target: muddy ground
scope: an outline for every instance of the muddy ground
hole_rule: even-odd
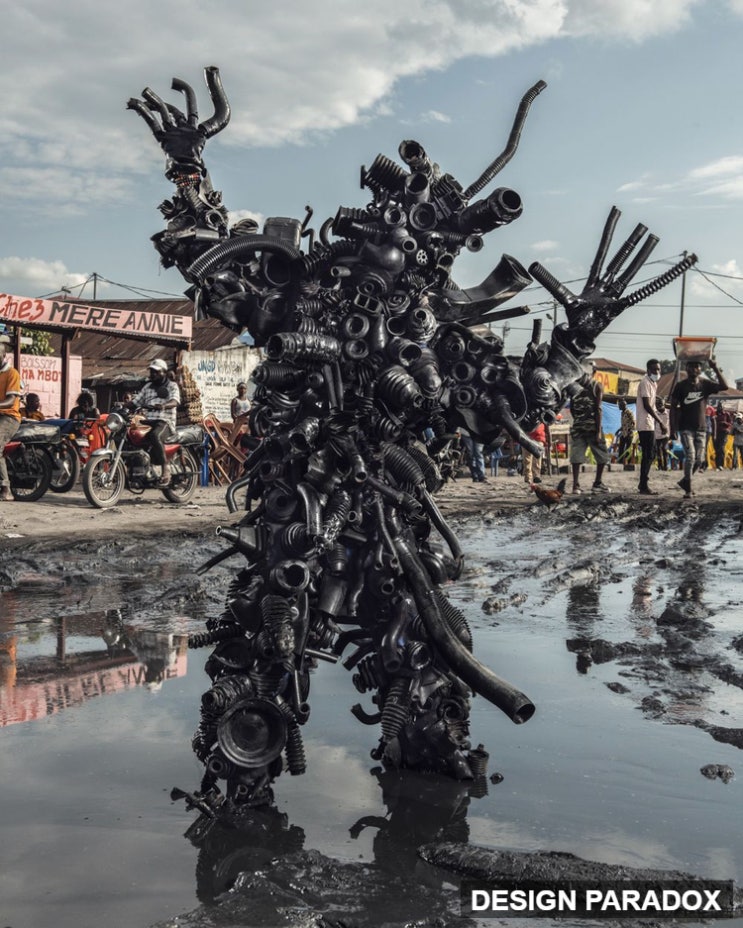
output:
[[[480,485],[461,478],[441,492],[438,503],[461,537],[482,532],[502,539],[502,558],[475,552],[455,598],[477,607],[483,625],[496,628],[507,613],[549,613],[551,601],[568,590],[568,647],[580,675],[610,668],[605,684],[618,699],[630,701],[648,722],[690,725],[707,733],[711,741],[743,749],[741,714],[727,710],[718,690],[743,691],[743,630],[734,619],[719,623],[717,615],[739,613],[743,596],[743,567],[735,556],[743,541],[743,473],[707,473],[696,480],[694,500],[683,501],[677,473],[652,473],[656,498],[636,495],[636,472],[610,472],[605,479],[613,493],[590,493],[591,471],[582,476],[583,495],[567,494],[554,510],[540,506],[522,479],[501,474]],[[360,912],[359,899],[396,898],[383,923],[390,925],[474,925],[459,915],[458,878],[468,870],[454,866],[449,877],[411,879],[415,855],[380,875],[379,867],[341,862],[294,846],[280,826],[278,845],[265,841],[266,823],[257,817],[258,838],[247,843],[222,836],[205,866],[245,871],[220,905],[201,907],[164,925],[287,925],[335,928],[380,925],[380,912]],[[224,505],[224,490],[204,487],[187,507],[174,506],[155,493],[126,497],[110,511],[90,509],[80,490],[32,503],[0,503],[0,592],[43,577],[47,585],[84,583],[84,576],[116,575],[124,582],[156,561],[193,562],[194,541],[201,561],[223,549],[214,528],[237,521]],[[129,585],[129,607],[134,617],[155,599],[177,606],[197,604],[203,615],[220,608],[230,572],[217,570],[205,578],[192,574],[154,588],[146,583]],[[596,622],[602,589],[620,590],[627,583],[627,605],[635,618],[634,633]],[[534,539],[527,581],[522,563],[516,572],[507,556],[510,538]],[[699,769],[699,777],[734,784],[735,764],[718,764],[711,749],[710,763]],[[457,839],[449,827],[433,824],[420,844]],[[540,855],[523,854],[518,861],[522,878],[539,873]],[[608,549],[595,546],[598,533],[611,540]],[[74,549],[77,565],[71,574],[66,552]],[[717,594],[711,603],[707,588],[711,578]],[[543,485],[555,485],[561,476],[545,477]]]
[[[98,510],[89,506],[79,486],[67,494],[48,493],[36,503],[0,502],[0,551],[9,546],[25,546],[33,540],[61,539],[86,540],[131,534],[139,537],[168,530],[207,537],[217,525],[234,521],[224,502],[224,489],[217,487],[198,488],[191,502],[184,506],[170,504],[158,491],[148,491],[141,496],[125,493],[117,506],[107,510]],[[718,504],[723,513],[743,503],[743,471],[708,472],[695,479],[693,500],[685,501],[677,484],[680,474],[676,471],[651,473],[651,487],[659,493],[655,498],[637,496],[637,472],[612,469],[604,475],[604,482],[613,492],[609,494],[594,494],[591,489],[593,470],[587,466],[581,478],[582,495],[574,496],[569,491],[560,505],[596,509],[599,518],[604,507],[618,497],[634,505],[640,514],[648,508],[677,513],[701,507],[712,512]],[[437,497],[438,505],[446,516],[487,515],[506,516],[535,505],[535,496],[520,476],[508,477],[502,467],[497,477],[489,475],[485,484],[474,483],[465,477],[449,483]],[[543,477],[544,486],[555,486],[566,473]]]

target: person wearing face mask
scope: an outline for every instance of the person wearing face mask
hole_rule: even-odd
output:
[[[146,412],[145,423],[151,427],[148,437],[150,444],[150,454],[153,464],[162,465],[161,486],[168,486],[171,478],[170,467],[165,455],[164,443],[175,438],[177,408],[180,403],[180,391],[178,385],[167,376],[168,369],[167,364],[163,359],[154,359],[149,366],[149,380],[129,403],[130,407],[142,409]]]
[[[655,458],[656,446],[656,423],[660,432],[661,438],[666,438],[668,434],[668,428],[659,415],[656,406],[656,398],[657,384],[660,378],[661,368],[660,362],[656,359],[649,359],[646,365],[646,374],[640,382],[637,392],[637,426],[641,455],[640,474],[638,491],[642,495],[658,495],[656,491],[651,490],[649,484],[649,475],[652,463]]]

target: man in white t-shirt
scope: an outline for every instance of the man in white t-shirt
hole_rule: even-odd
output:
[[[656,491],[651,490],[649,486],[649,474],[655,455],[655,427],[657,422],[662,436],[667,436],[668,428],[659,417],[656,407],[656,391],[661,372],[660,362],[656,359],[650,359],[646,365],[646,374],[640,382],[637,392],[636,421],[641,453],[639,488],[639,493],[643,495],[658,495]]]

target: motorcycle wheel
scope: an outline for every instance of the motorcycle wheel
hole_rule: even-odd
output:
[[[82,484],[85,495],[90,504],[97,508],[108,508],[114,506],[118,501],[126,485],[126,475],[125,468],[120,460],[112,471],[113,462],[110,457],[95,457],[90,459],[83,470],[82,479]]]
[[[191,452],[187,448],[181,449],[183,473],[174,473],[169,486],[162,489],[163,494],[171,503],[182,504],[188,502],[193,496],[197,486],[200,474],[200,470]]]
[[[68,441],[63,441],[53,454],[53,469],[52,478],[49,489],[56,493],[65,493],[72,489],[80,478],[81,466],[79,455],[75,447]]]
[[[40,499],[49,488],[52,477],[53,465],[48,452],[43,449],[35,447],[26,447],[23,457],[24,465],[22,470],[17,466],[17,462],[11,459],[7,460],[12,495],[15,500],[32,502]],[[30,486],[22,487],[16,486],[14,478],[23,479],[24,482],[30,482]]]

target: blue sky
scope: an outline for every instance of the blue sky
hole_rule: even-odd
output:
[[[483,252],[459,257],[453,276],[462,287],[480,282],[505,252],[527,265],[538,259],[563,281],[586,274],[606,216],[613,203],[623,211],[616,244],[640,221],[661,238],[652,271],[661,271],[686,250],[698,253],[700,271],[687,274],[684,334],[718,336],[718,360],[728,376],[743,376],[743,328],[738,323],[743,297],[743,108],[740,97],[743,0],[430,0],[350,2],[217,2],[207,7],[192,0],[121,4],[27,0],[21,5],[4,2],[0,182],[4,221],[0,230],[0,290],[34,297],[68,286],[76,295],[90,274],[146,291],[180,294],[184,286],[176,271],[162,271],[148,237],[161,227],[157,204],[170,193],[158,149],[143,122],[124,105],[147,85],[175,103],[183,99],[169,90],[173,75],[193,83],[202,104],[202,118],[211,113],[201,74],[205,65],[218,65],[234,112],[229,128],[210,141],[205,158],[230,210],[303,217],[306,204],[313,206],[315,228],[340,205],[363,206],[368,198],[358,185],[359,168],[381,152],[395,159],[401,139],[417,139],[433,159],[467,187],[504,147],[520,98],[540,77],[549,85],[532,106],[517,154],[493,184],[514,187],[524,199],[524,215],[513,225],[489,234]],[[642,366],[649,356],[670,357],[679,325],[679,282],[624,314],[598,342],[596,353]],[[531,320],[513,320],[505,342],[510,352],[523,350]],[[543,315],[549,333],[549,297],[537,286],[522,299]],[[99,282],[98,297],[128,298],[130,291]],[[91,283],[81,293],[92,299]]]

